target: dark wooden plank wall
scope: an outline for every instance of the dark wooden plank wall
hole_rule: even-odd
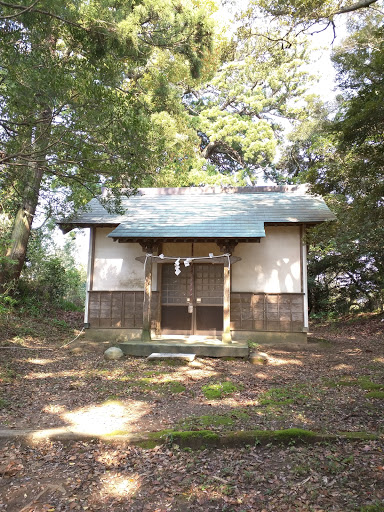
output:
[[[143,324],[143,308],[144,292],[136,291],[89,291],[89,322],[91,327],[108,328],[142,328]],[[158,300],[159,296],[158,292],[152,292],[152,318],[157,318],[158,304]],[[156,329],[156,321],[152,320],[152,327]]]
[[[301,332],[304,325],[304,302],[302,293],[294,294],[263,294],[241,293],[231,293],[231,330],[265,331],[294,332]]]
[[[295,332],[301,332],[304,324],[303,294],[269,294],[231,293],[231,330]],[[139,291],[91,291],[89,299],[89,322],[92,328],[142,328],[143,320],[143,305],[144,293]],[[155,329],[159,327],[158,311],[159,292],[152,292],[152,328]]]

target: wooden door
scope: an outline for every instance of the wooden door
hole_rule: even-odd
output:
[[[173,264],[162,264],[161,291],[161,330],[163,334],[175,334],[179,333],[184,335],[193,334],[191,316],[188,310],[189,299],[191,295],[192,278],[191,267],[186,267],[182,264],[180,267],[181,272],[177,277],[175,274],[175,268]]]
[[[223,265],[219,264],[195,264],[193,267],[194,283],[194,300],[195,318],[194,333],[199,334],[215,335],[221,333],[223,329],[223,288],[224,282],[223,269]]]
[[[221,333],[223,328],[223,265],[217,264],[192,264],[188,267],[180,266],[181,273],[176,277],[173,264],[162,264],[161,318],[161,330],[163,334],[181,334],[185,335],[194,334],[216,335]]]

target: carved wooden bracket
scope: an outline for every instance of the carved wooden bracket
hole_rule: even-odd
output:
[[[238,244],[238,242],[233,240],[227,240],[223,241],[217,242],[220,249],[220,251],[226,254],[232,254],[235,248]]]
[[[151,253],[151,254],[157,251],[159,246],[159,242],[157,240],[149,239],[145,239],[147,240],[142,240],[138,243],[141,245],[143,252],[147,253]]]

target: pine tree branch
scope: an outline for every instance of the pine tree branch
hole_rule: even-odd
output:
[[[372,4],[377,2],[379,0],[361,0],[350,6],[346,6],[342,8],[335,12],[334,11],[334,15],[342,14],[355,11],[360,9],[367,8]]]

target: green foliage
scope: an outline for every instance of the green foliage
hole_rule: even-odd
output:
[[[336,16],[348,13],[357,13],[363,16],[370,6],[380,4],[379,0],[292,0],[251,0],[246,11],[251,20],[257,21],[258,18],[262,18],[266,24],[278,21],[279,25],[286,28],[280,40],[286,43],[293,41],[296,36],[304,32],[311,35],[325,31],[329,26],[335,30],[334,20]]]
[[[312,117],[291,135],[291,143],[283,162],[291,176],[312,185],[312,191],[326,196],[329,205],[337,214],[338,222],[316,227],[307,239],[314,247],[310,254],[308,274],[310,306],[311,312],[316,313],[320,311],[343,313],[351,311],[371,311],[384,307],[384,260],[382,256],[382,242],[384,235],[384,166],[383,134],[384,128],[382,106],[384,98],[383,76],[384,70],[384,34],[381,15],[366,17],[350,27],[353,31],[343,44],[335,50],[333,58],[338,72],[338,85],[343,94],[338,99],[337,111],[331,118],[324,107],[312,104]]]
[[[205,60],[205,72],[197,84],[184,79],[183,103],[190,127],[194,133],[192,150],[166,162],[156,174],[149,177],[149,184],[159,186],[226,185],[241,186],[250,185],[265,177],[275,180],[283,179],[280,173],[276,172],[274,161],[278,148],[283,139],[283,132],[288,120],[303,119],[302,96],[311,82],[311,78],[302,65],[308,62],[307,41],[301,36],[296,37],[289,45],[279,43],[279,27],[263,26],[256,31],[248,12],[238,12],[235,31],[231,28],[218,35],[216,51]],[[196,144],[196,133],[199,138]]]
[[[10,18],[2,21],[2,85],[0,92],[2,99],[3,118],[10,121],[2,135],[7,149],[5,182],[11,184],[14,178],[13,165],[18,166],[18,155],[28,141],[29,131],[40,122],[43,110],[48,110],[51,117],[45,136],[52,142],[46,154],[47,173],[43,185],[47,193],[52,187],[69,186],[68,196],[81,205],[81,195],[97,192],[98,185],[106,179],[109,186],[116,189],[124,184],[136,185],[139,178],[159,165],[163,150],[173,145],[167,141],[169,128],[173,126],[172,135],[179,129],[183,130],[183,122],[180,116],[180,92],[175,84],[183,77],[197,76],[213,45],[213,24],[209,17],[213,7],[208,3],[182,2],[179,7],[170,2],[161,3],[151,0],[116,5],[110,2],[73,0],[65,3],[55,0],[50,2],[49,12],[53,15],[44,17],[37,9],[32,8],[14,19]],[[12,7],[2,7],[4,17],[13,14]]]
[[[13,309],[17,304],[17,300],[14,298],[5,293],[1,293],[3,294],[0,294],[0,317],[5,316],[13,310]]]
[[[53,239],[53,232],[47,228],[32,231],[25,265],[13,299],[13,305],[27,311],[34,316],[40,316],[48,309],[57,308],[69,311],[82,311],[84,306],[86,273],[84,269],[77,267],[74,255],[76,250],[75,241],[75,235],[69,236],[62,248],[57,247]]]

